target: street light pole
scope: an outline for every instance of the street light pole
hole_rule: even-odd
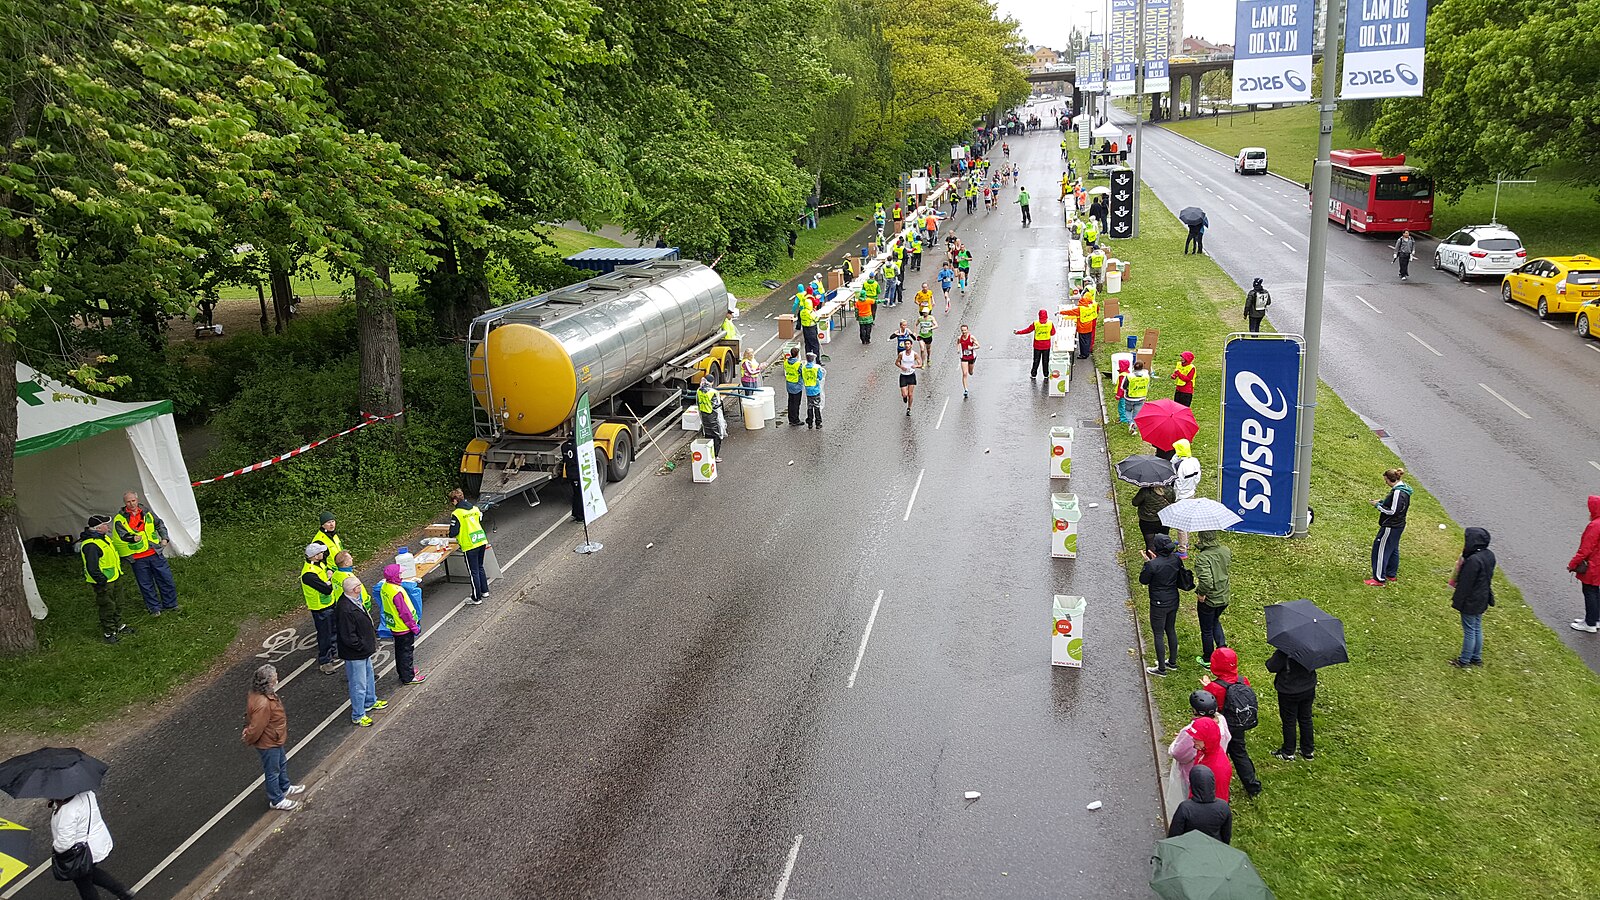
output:
[[[1312,458],[1317,400],[1326,254],[1329,227],[1328,208],[1331,192],[1331,148],[1339,73],[1337,56],[1343,21],[1341,0],[1326,0],[1325,9],[1322,81],[1318,153],[1313,172],[1303,337],[1305,345],[1301,374],[1301,407],[1298,419],[1293,500],[1293,536],[1302,537],[1308,533]]]
[[[1136,106],[1133,156],[1134,184],[1132,208],[1132,237],[1138,238],[1140,230],[1140,202],[1142,181],[1141,154],[1143,145],[1142,130],[1145,66],[1147,51],[1145,40],[1145,25],[1146,5],[1145,0],[1138,0],[1136,23],[1136,63],[1135,74]]]

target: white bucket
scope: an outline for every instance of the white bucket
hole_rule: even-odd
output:
[[[763,416],[763,403],[758,399],[743,399],[740,404],[746,430],[759,430],[765,428],[765,420]]]
[[[776,419],[776,412],[775,389],[768,387],[761,387],[757,389],[755,397],[761,404],[762,416],[764,420]]]
[[[1117,270],[1107,271],[1105,276],[1106,280],[1106,289],[1108,293],[1113,294],[1119,293],[1122,285],[1122,279],[1121,272]]]

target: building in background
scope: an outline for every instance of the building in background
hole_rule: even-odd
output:
[[[1170,18],[1170,33],[1168,47],[1164,48],[1166,56],[1180,55],[1179,49],[1183,36],[1184,8],[1184,0],[1170,0],[1171,13]],[[1159,53],[1151,52],[1151,48],[1147,48],[1147,54],[1151,57],[1159,56]]]
[[[1025,51],[1031,56],[1033,61],[1030,65],[1031,70],[1035,72],[1045,72],[1062,63],[1061,55],[1056,51],[1050,48],[1041,46],[1037,47],[1029,46]]]
[[[1214,44],[1196,36],[1189,36],[1182,38],[1175,46],[1174,56],[1189,57],[1196,59],[1207,59],[1234,56],[1234,47],[1229,43]]]

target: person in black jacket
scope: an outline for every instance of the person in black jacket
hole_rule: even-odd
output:
[[[359,578],[353,575],[345,578],[342,584],[342,595],[335,605],[335,631],[338,657],[344,660],[351,705],[352,724],[367,728],[373,724],[368,712],[385,708],[388,701],[378,700],[375,689],[375,675],[372,658],[377,648],[376,630],[369,611],[362,604],[362,585]]]
[[[1396,580],[1399,561],[1399,540],[1405,528],[1412,488],[1402,482],[1405,472],[1401,467],[1385,471],[1384,477],[1390,493],[1382,500],[1371,502],[1379,514],[1379,529],[1373,543],[1371,557],[1372,563],[1371,576],[1363,583],[1370,586],[1384,586],[1387,582]]]
[[[1164,677],[1169,670],[1178,668],[1178,645],[1176,626],[1180,590],[1193,590],[1195,584],[1193,575],[1174,554],[1176,546],[1171,538],[1163,534],[1156,534],[1151,540],[1152,550],[1143,551],[1146,560],[1139,577],[1140,583],[1148,586],[1150,607],[1150,623],[1154,638],[1157,665],[1146,668],[1150,674]]]
[[[1307,760],[1315,759],[1312,710],[1317,683],[1316,670],[1307,668],[1280,650],[1276,650],[1265,662],[1266,671],[1275,673],[1274,686],[1278,696],[1278,703],[1282,732],[1282,745],[1270,754],[1283,761],[1295,761],[1297,725],[1300,756]]]
[[[1228,802],[1217,798],[1215,776],[1209,767],[1204,765],[1194,765],[1189,774],[1191,796],[1181,802],[1171,819],[1167,836],[1174,837],[1193,831],[1200,831],[1226,844],[1231,844],[1232,824],[1232,812]]]
[[[1457,563],[1455,576],[1449,583],[1454,589],[1451,607],[1460,612],[1463,634],[1462,652],[1458,658],[1449,661],[1454,667],[1481,666],[1483,642],[1482,617],[1487,608],[1494,605],[1492,579],[1496,565],[1495,555],[1489,550],[1490,534],[1485,528],[1470,527],[1465,530],[1464,550]]]

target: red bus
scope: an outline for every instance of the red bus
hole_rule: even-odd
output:
[[[1332,150],[1332,181],[1328,212],[1329,219],[1342,223],[1348,232],[1375,233],[1422,232],[1432,229],[1433,189],[1431,178],[1414,167],[1405,165],[1405,156],[1384,157],[1380,151],[1369,149]]]

